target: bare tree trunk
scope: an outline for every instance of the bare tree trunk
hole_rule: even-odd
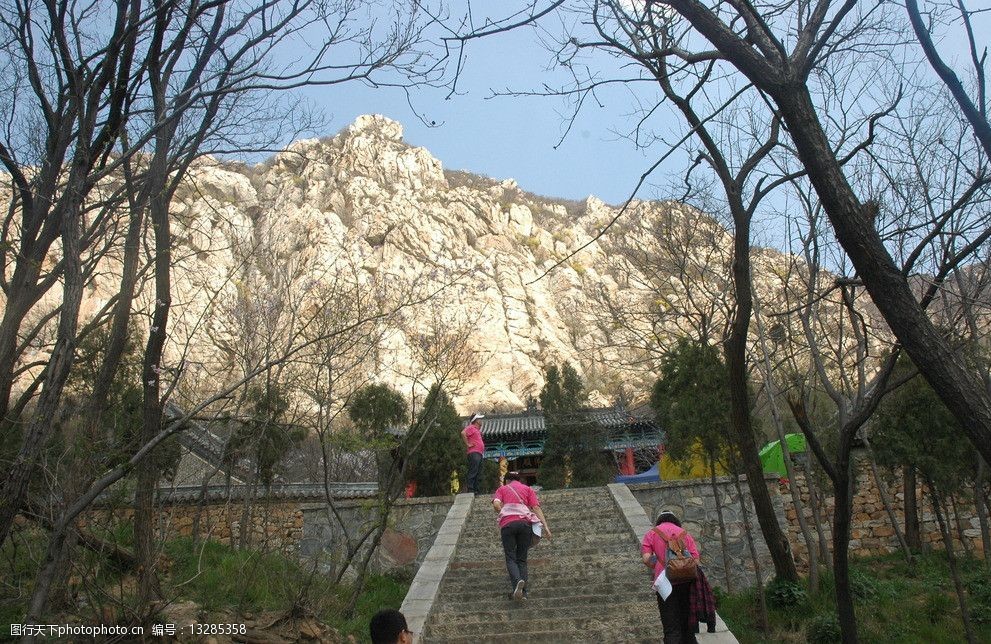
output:
[[[345,616],[353,616],[359,599],[367,579],[368,570],[371,559],[380,543],[388,523],[389,515],[394,503],[387,503],[381,509],[380,519],[374,530],[371,544],[362,558],[358,568],[355,583],[352,589],[344,612]]]
[[[205,503],[209,482],[219,469],[219,465],[211,472],[204,475],[196,502],[196,506],[191,525],[191,537],[194,543],[200,541],[201,523],[202,515]]]
[[[957,533],[961,543],[964,553],[967,558],[972,558],[973,556],[972,550],[964,534],[964,529],[961,520],[958,503],[955,495],[949,495],[950,507],[951,507],[955,525],[957,529]]]
[[[251,481],[247,484],[244,497],[239,528],[238,548],[243,549],[250,547],[253,531],[250,527],[253,521],[253,502],[257,487],[258,476],[257,471],[252,477]]]
[[[830,461],[811,427],[803,401],[788,399],[793,416],[805,435],[807,443],[832,482],[834,501],[832,532],[832,554],[837,612],[844,644],[855,644],[858,640],[856,619],[849,579],[849,545],[853,495],[850,456],[853,438],[867,411],[863,408],[857,416],[851,419],[840,413],[840,439],[835,462]]]
[[[763,357],[761,363],[764,370],[764,377],[765,389],[768,395],[773,421],[782,451],[783,460],[789,482],[789,488],[798,523],[804,540],[806,544],[809,569],[809,580],[810,588],[814,590],[819,587],[819,579],[818,560],[816,544],[804,515],[804,510],[786,435],[777,404],[777,392],[772,373],[772,369],[762,320],[761,319],[759,301],[755,293],[753,300],[754,308],[754,318]]]
[[[7,295],[3,315],[0,319],[0,421],[4,434],[16,429],[15,418],[8,418],[8,414],[13,385],[15,364],[17,357],[18,334],[24,319],[37,300],[37,291],[35,287],[43,262],[43,257],[30,257],[30,261],[19,261],[15,265]],[[7,534],[3,531],[0,536]]]
[[[6,540],[15,517],[25,501],[29,483],[34,472],[38,457],[51,439],[54,432],[54,421],[64,387],[74,360],[78,321],[83,291],[83,280],[80,257],[81,216],[79,212],[80,204],[76,202],[70,206],[63,222],[62,243],[64,269],[62,306],[55,344],[49,359],[42,391],[36,409],[17,454],[8,468],[0,490],[0,545]]]
[[[817,485],[815,480],[813,459],[810,459],[806,479],[813,519],[817,534],[818,542],[818,555],[820,564],[825,565],[830,565],[829,556],[830,554],[828,544],[823,526],[823,519],[824,509],[820,500]]]
[[[752,525],[746,500],[739,480],[739,476],[734,474],[733,478],[741,508],[741,512],[744,522],[744,532],[751,558],[754,564],[757,589],[760,628],[765,635],[770,631],[766,601],[764,589],[765,587],[762,570],[758,557],[752,534]]]
[[[149,180],[152,184],[149,203],[150,219],[154,232],[154,246],[155,302],[145,350],[142,372],[143,402],[143,422],[139,444],[148,444],[163,428],[163,402],[161,398],[161,379],[164,372],[162,362],[167,333],[171,299],[171,247],[172,243],[169,214],[171,196],[166,188],[168,178],[167,154],[171,132],[161,131],[156,140],[156,148],[149,171]],[[138,597],[139,610],[146,611],[154,595],[159,594],[155,562],[156,556],[153,525],[155,492],[159,478],[159,470],[157,460],[153,457],[142,459],[136,466],[137,483],[135,492],[134,533],[136,555],[140,563]],[[165,100],[159,95],[156,102]]]
[[[714,460],[710,459],[709,463],[710,471],[710,482],[715,502],[720,533],[722,558],[723,562],[725,587],[728,593],[732,593],[732,585],[730,573],[731,569],[730,557],[727,549],[728,543],[724,518],[722,508],[722,503],[716,481],[716,464]]]
[[[735,317],[731,326],[731,332],[725,343],[725,351],[731,402],[731,416],[744,471],[755,507],[758,522],[774,563],[776,576],[780,579],[797,582],[799,578],[788,539],[778,523],[764,478],[763,468],[759,458],[751,421],[750,400],[747,380],[746,347],[752,307],[749,218],[741,216],[734,207],[735,227],[733,265],[733,276],[736,299]]]
[[[968,643],[975,644],[976,640],[971,623],[968,604],[962,582],[959,573],[958,566],[948,525],[944,519],[943,506],[941,496],[931,481],[927,481],[927,486],[930,491],[932,504],[944,544],[945,551],[961,613],[961,617]]]
[[[908,547],[916,552],[922,552],[922,547],[918,509],[917,486],[917,478],[915,468],[907,465],[903,471],[903,483],[905,526],[905,536]]]
[[[144,217],[145,204],[143,198],[131,198],[130,203],[130,214],[128,228],[125,239],[123,260],[121,270],[121,283],[118,291],[109,334],[98,374],[93,384],[93,391],[90,397],[87,422],[90,429],[90,435],[95,435],[107,407],[110,390],[124,353],[129,336],[128,327],[136,287]],[[135,180],[132,173],[126,172],[132,185]],[[107,438],[112,443],[115,439],[112,433]]]
[[[856,618],[849,578],[849,541],[852,501],[852,483],[849,470],[849,462],[836,464],[837,479],[834,483],[834,517],[832,529],[833,567],[838,617],[845,644],[852,644],[858,641]]]
[[[903,552],[908,563],[913,563],[914,558],[903,535],[896,516],[886,488],[879,474],[873,450],[867,437],[863,435],[862,439],[867,449],[868,455],[868,459],[874,482],[896,536],[898,542]]]

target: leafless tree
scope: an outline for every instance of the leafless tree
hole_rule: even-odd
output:
[[[772,101],[790,135],[795,154],[805,169],[836,235],[874,302],[906,352],[960,421],[967,436],[986,459],[991,457],[991,397],[932,323],[911,288],[904,272],[897,267],[874,222],[877,205],[858,193],[843,167],[843,156],[825,124],[828,118],[816,102],[817,71],[830,56],[857,54],[862,60],[891,50],[891,43],[883,40],[887,35],[897,42],[899,32],[889,29],[896,18],[881,5],[862,5],[852,0],[840,3],[790,1],[764,9],[740,3],[710,5],[694,0],[672,0],[661,3],[689,23],[697,35],[711,45],[715,55],[728,61]],[[856,641],[848,619],[843,619],[845,641]],[[962,257],[974,251],[971,246],[959,249]]]
[[[889,382],[899,350],[880,316],[859,282],[844,272],[852,270],[845,253],[827,233],[822,220],[825,210],[812,189],[803,181],[795,182],[798,203],[804,204],[807,220],[801,228],[806,286],[797,309],[808,349],[807,363],[816,387],[826,392],[836,408],[836,419],[829,424],[837,430],[834,450],[821,444],[822,428],[815,428],[805,408],[810,389],[805,389],[806,401],[792,395],[788,401],[821,466],[831,479],[834,494],[833,559],[837,598],[846,640],[857,638],[846,568],[852,496],[851,451],[858,432],[862,432],[884,393],[899,383]],[[875,224],[907,274],[915,273],[914,285],[923,310],[936,300],[946,280],[961,268],[960,246],[945,247],[949,239],[965,246],[976,241],[978,248],[987,232],[985,205],[989,194],[981,156],[961,129],[945,118],[939,96],[920,92],[906,99],[906,108],[885,123],[877,122],[876,139],[852,165],[858,169],[856,189],[875,195]],[[839,309],[840,316],[823,311],[828,305]],[[956,163],[942,163],[951,149]],[[840,276],[825,269],[829,264]]]
[[[388,25],[366,22],[363,8],[353,3],[268,2],[234,6],[226,2],[141,4],[138,0],[100,3],[85,7],[51,2],[38,7],[20,2],[3,7],[4,55],[0,63],[9,74],[3,146],[0,157],[14,184],[3,229],[17,234],[3,249],[6,304],[0,331],[0,404],[7,419],[23,321],[45,293],[60,280],[63,284],[57,339],[46,362],[40,398],[22,438],[20,451],[5,478],[0,506],[0,535],[6,536],[39,454],[52,435],[51,419],[72,366],[84,273],[82,260],[88,244],[98,248],[104,239],[85,228],[89,196],[102,181],[126,181],[118,201],[147,214],[153,234],[156,293],[145,356],[146,444],[158,444],[162,426],[161,360],[168,328],[172,242],[169,215],[173,196],[193,160],[206,151],[222,152],[266,145],[282,132],[260,127],[261,137],[252,136],[248,122],[282,123],[278,91],[316,83],[335,83],[372,78],[382,71],[397,72],[385,82],[413,82],[424,61],[414,48],[421,40],[423,22],[417,5],[396,11]],[[114,315],[116,333],[127,318],[133,296],[133,261],[123,262],[128,266]],[[147,509],[155,476],[153,466],[140,467],[137,506]],[[150,529],[139,522],[137,531],[139,556],[149,557]],[[132,250],[141,217],[131,216],[126,247]],[[280,57],[281,50],[305,39],[316,46],[296,48],[294,57]],[[106,371],[114,373],[115,349],[106,353]],[[351,59],[344,63],[336,55],[344,50]],[[5,270],[13,257],[12,273]]]
[[[610,234],[600,241],[607,255],[607,273],[617,276],[615,289],[602,283],[589,294],[596,306],[592,313],[608,348],[622,349],[621,355],[634,355],[634,359],[619,366],[653,370],[674,338],[689,337],[708,344],[726,337],[731,316],[730,254],[725,250],[729,235],[716,220],[686,205],[667,203],[657,206],[644,203],[631,212],[629,218],[617,221]]]
[[[987,156],[991,157],[991,124],[988,117],[987,58],[987,45],[979,42],[974,24],[974,17],[988,11],[987,7],[976,10],[969,9],[963,0],[952,2],[930,2],[932,9],[925,21],[918,0],[906,0],[905,6],[914,32],[925,55],[936,74],[949,90],[963,115],[969,123]],[[955,22],[953,13],[958,14],[960,28],[966,36],[973,76],[973,97],[958,75],[940,53],[933,40],[934,27],[940,23]]]

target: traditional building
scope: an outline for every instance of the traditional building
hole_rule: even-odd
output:
[[[582,409],[579,413],[582,419],[601,428],[606,434],[606,449],[613,457],[617,465],[617,474],[632,474],[657,464],[664,434],[654,421],[652,412],[646,405],[632,410],[620,405],[611,407]],[[506,414],[487,414],[482,421],[481,433],[485,444],[484,458],[496,460],[506,459],[508,469],[518,471],[526,483],[535,483],[547,436],[547,429],[544,415],[532,403],[525,412]]]

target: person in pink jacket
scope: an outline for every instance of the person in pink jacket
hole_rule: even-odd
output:
[[[461,433],[466,449],[468,462],[467,473],[467,492],[477,495],[480,490],[479,481],[484,451],[484,442],[481,435],[481,420],[484,416],[476,412],[471,417],[468,423]]]
[[[680,537],[689,554],[698,561],[700,557],[698,548],[692,536],[681,527],[681,523],[675,514],[669,511],[661,511],[655,522],[655,527],[644,535],[641,546],[642,560],[645,565],[652,570],[654,580],[664,571],[668,549],[668,540],[673,541]],[[695,636],[695,626],[690,623],[690,593],[692,582],[674,584],[672,592],[665,600],[655,591],[664,634],[664,644],[694,644],[698,641]]]
[[[508,574],[510,579],[510,597],[514,600],[518,601],[526,598],[527,584],[528,580],[527,555],[533,539],[533,520],[539,519],[542,525],[543,538],[550,540],[552,534],[540,505],[539,499],[533,489],[521,482],[519,472],[512,471],[506,473],[504,485],[497,489],[493,496],[493,508],[499,516],[498,521]]]

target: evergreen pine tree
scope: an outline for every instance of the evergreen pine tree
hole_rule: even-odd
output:
[[[605,452],[605,432],[598,424],[590,420],[582,411],[587,402],[587,397],[580,377],[571,365],[566,363],[560,370],[554,364],[548,368],[540,397],[547,433],[542,460],[538,473],[539,483],[546,488],[575,487],[602,485],[610,481],[614,469]]]
[[[878,407],[872,428],[871,441],[878,463],[890,467],[913,466],[926,482],[946,494],[953,494],[967,488],[973,480],[976,461],[971,444],[963,438],[959,423],[925,379],[917,374],[884,397]],[[900,380],[917,370],[909,357],[901,354],[891,380]]]
[[[355,426],[367,439],[378,440],[384,436],[389,428],[401,426],[407,421],[408,407],[406,401],[401,394],[385,384],[371,384],[362,388],[354,394],[348,406],[348,414]]]
[[[466,473],[466,463],[464,443],[461,438],[461,421],[450,399],[440,386],[435,384],[429,392],[423,408],[410,433],[407,442],[407,449],[412,449],[419,442],[410,457],[407,474],[410,479],[417,480],[417,496],[434,496],[451,494],[451,472],[456,470],[463,490]]]
[[[665,452],[672,460],[683,463],[688,469],[695,455],[702,456],[708,469],[725,461],[725,457],[732,444],[730,431],[731,423],[727,371],[717,348],[686,339],[680,339],[662,362],[660,376],[654,386],[651,397],[651,405],[665,434]]]
[[[398,459],[400,452],[398,438],[387,431],[391,428],[402,427],[408,422],[408,407],[406,401],[401,394],[385,384],[370,384],[357,391],[348,405],[348,414],[360,436],[360,443],[375,451],[379,486],[385,486],[392,480],[391,494],[399,495],[405,481],[391,475],[392,470],[402,466],[402,462]]]

